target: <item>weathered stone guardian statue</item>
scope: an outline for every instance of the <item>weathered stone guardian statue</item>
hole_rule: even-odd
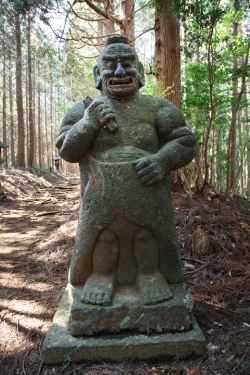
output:
[[[141,95],[138,90],[144,85],[144,70],[135,51],[129,44],[128,39],[122,36],[114,36],[107,39],[105,47],[100,54],[97,64],[94,68],[95,87],[101,91],[101,95],[93,99],[88,97],[71,108],[63,119],[56,143],[60,156],[68,162],[79,163],[81,174],[81,205],[74,252],[70,268],[69,281],[70,309],[69,307],[70,331],[73,336],[91,335],[95,333],[135,332],[182,332],[192,329],[192,318],[190,314],[192,306],[192,299],[185,287],[183,271],[178,249],[171,199],[169,179],[170,171],[182,167],[191,161],[196,151],[196,141],[181,112],[170,102],[163,98]],[[116,359],[111,354],[107,355],[102,351],[100,358]],[[146,358],[137,354],[134,358]],[[91,356],[83,356],[81,358],[91,359]],[[133,353],[125,358],[133,358]]]

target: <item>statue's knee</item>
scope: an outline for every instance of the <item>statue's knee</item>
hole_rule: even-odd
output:
[[[142,228],[138,230],[135,235],[135,240],[140,241],[145,241],[153,238],[154,237],[152,232],[151,231],[151,230],[144,228]]]
[[[103,230],[100,234],[99,233],[98,240],[105,243],[113,243],[117,241],[117,237],[114,233],[107,229]]]

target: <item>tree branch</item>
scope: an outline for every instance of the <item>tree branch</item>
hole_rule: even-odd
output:
[[[146,33],[150,31],[154,30],[154,28],[150,28],[150,29],[145,30],[140,34],[134,38],[131,42],[131,44],[137,39]]]
[[[152,3],[152,0],[149,0],[149,1],[136,10],[134,11],[134,15],[135,14],[145,7],[151,3]]]
[[[95,5],[89,0],[75,0],[73,3],[72,8],[75,4],[84,2],[92,9],[98,14],[99,14],[105,18],[111,20],[119,26],[121,27],[122,25],[122,21],[119,19],[113,16],[102,10]]]
[[[78,18],[85,21],[90,22],[96,22],[96,21],[98,22],[106,20],[106,18],[95,18],[97,19],[86,18],[81,16],[77,13],[73,10],[75,9],[71,9],[71,12]]]

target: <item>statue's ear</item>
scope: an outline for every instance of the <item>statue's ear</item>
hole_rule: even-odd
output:
[[[141,62],[138,63],[139,79],[139,88],[143,87],[145,85],[145,81],[144,68]]]
[[[100,73],[98,65],[95,65],[93,69],[94,80],[95,86],[96,89],[101,90],[101,80]]]

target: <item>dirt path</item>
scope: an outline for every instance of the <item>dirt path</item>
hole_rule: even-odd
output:
[[[61,241],[65,247],[63,236],[59,234],[58,241],[52,234],[75,214],[79,199],[79,182],[76,177],[72,182],[65,178],[58,184],[54,184],[49,187],[37,188],[31,196],[3,200],[0,205],[1,257],[1,266],[0,271],[1,283],[0,296],[1,322],[0,351],[2,362],[2,374],[35,374],[39,371],[40,363],[40,350],[41,342],[50,325],[52,317],[59,302],[65,281],[60,268],[60,263],[50,262],[49,256],[50,252],[57,252],[58,256],[62,255],[58,249]],[[63,267],[70,256],[69,251],[63,255]],[[58,294],[58,287],[61,283],[62,287]]]

